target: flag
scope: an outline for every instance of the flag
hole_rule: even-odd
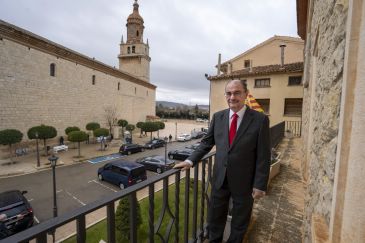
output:
[[[259,112],[264,112],[264,110],[262,108],[251,94],[249,93],[246,98],[245,103],[248,107]]]

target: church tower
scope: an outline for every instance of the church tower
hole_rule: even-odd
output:
[[[118,55],[119,61],[119,68],[120,70],[131,74],[149,83],[150,69],[150,63],[151,59],[149,56],[149,44],[143,42],[144,21],[143,20],[139,13],[139,5],[136,0],[134,1],[133,8],[133,13],[129,15],[126,26],[127,28],[127,39],[125,44],[122,36],[120,47],[120,54]]]

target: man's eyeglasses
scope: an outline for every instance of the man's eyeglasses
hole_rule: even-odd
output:
[[[234,97],[238,97],[242,96],[243,93],[239,91],[235,92],[225,92],[225,97],[231,97],[233,94]]]

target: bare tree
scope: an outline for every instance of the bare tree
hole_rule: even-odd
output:
[[[115,106],[108,106],[104,108],[105,116],[106,123],[109,128],[110,134],[112,133],[112,128],[117,125],[117,110]]]

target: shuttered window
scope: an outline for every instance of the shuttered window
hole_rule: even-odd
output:
[[[286,98],[285,100],[284,115],[291,116],[301,116],[302,114],[302,107],[303,99],[301,98]]]
[[[267,78],[263,79],[255,79],[255,88],[271,87],[270,86],[270,78]]]
[[[270,110],[270,99],[256,99],[256,100],[260,106],[261,106],[264,111],[264,113],[269,114]]]

